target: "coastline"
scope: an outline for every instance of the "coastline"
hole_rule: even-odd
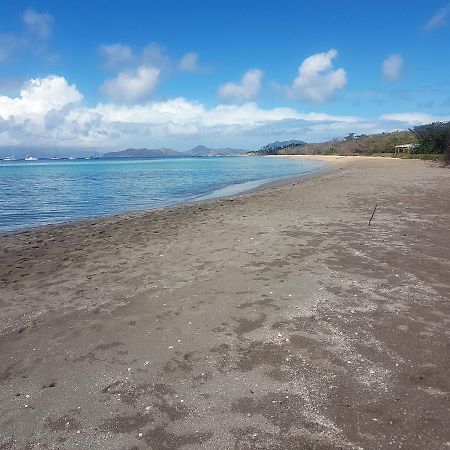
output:
[[[81,218],[65,221],[27,227],[21,227],[7,231],[0,231],[0,237],[8,235],[12,235],[42,230],[49,228],[87,222],[95,222],[104,219],[110,219],[137,214],[163,210],[167,208],[171,208],[221,198],[225,198],[242,194],[247,192],[251,192],[268,187],[290,182],[298,179],[302,177],[313,175],[327,169],[327,164],[323,166],[309,171],[290,176],[285,176],[275,179],[262,179],[246,182],[242,182],[224,186],[202,195],[187,197],[183,200],[161,206],[135,209],[128,211],[118,212],[110,214],[103,214],[98,216]],[[255,184],[255,187],[243,188],[241,187],[246,184]],[[305,158],[312,160],[318,159],[316,158]],[[230,191],[230,193],[221,193],[224,191]]]
[[[0,445],[21,448],[38,444],[52,448],[211,448],[337,448],[388,448],[392,443],[410,448],[442,448],[450,439],[448,429],[448,352],[450,239],[448,235],[450,172],[420,161],[355,157],[332,157],[329,169],[293,179],[273,183],[236,195],[123,215],[50,226],[1,236],[0,274],[1,290]],[[367,224],[375,204],[379,205],[371,227]]]

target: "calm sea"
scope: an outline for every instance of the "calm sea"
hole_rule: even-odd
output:
[[[276,180],[319,170],[324,164],[317,161],[308,161],[284,158],[238,157],[215,157],[209,158],[117,159],[38,161],[0,161],[0,232],[4,232],[45,225],[132,211],[154,208],[209,198],[236,194]]]

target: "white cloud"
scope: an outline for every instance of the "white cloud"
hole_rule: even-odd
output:
[[[121,102],[133,102],[138,101],[148,96],[153,91],[159,80],[160,70],[154,67],[148,66],[139,66],[136,70],[120,72],[116,78],[105,81],[102,86],[101,89],[105,96],[114,101]]]
[[[161,71],[170,70],[174,64],[163,47],[156,43],[152,42],[140,50],[137,50],[128,45],[120,43],[116,43],[99,46],[99,52],[103,60],[103,64],[107,67],[113,69],[129,70],[134,69],[139,66],[151,66]]]
[[[325,53],[317,53],[305,59],[299,67],[297,76],[291,86],[286,89],[288,97],[320,103],[332,99],[336,91],[343,88],[347,84],[346,71],[341,68],[333,70],[333,65],[332,61],[337,55],[337,51],[332,49]]]
[[[123,64],[131,62],[134,58],[133,51],[130,46],[118,43],[113,44],[100,46],[99,51],[102,56],[104,60],[104,65],[108,67],[113,68],[119,67]]]
[[[77,89],[75,85],[69,85],[63,77],[54,75],[43,78],[32,79],[24,84],[18,97],[14,98],[6,96],[0,96],[0,117],[6,119],[13,117],[19,120],[31,119],[35,115],[41,115],[46,113],[53,109],[59,109],[66,105],[80,102],[83,97]]]
[[[24,39],[19,36],[14,35],[6,33],[2,33],[0,36],[0,63],[7,61],[9,57],[13,54],[15,50],[25,45]]]
[[[433,31],[437,29],[446,25],[447,24],[447,20],[450,13],[450,5],[447,5],[447,6],[439,10],[426,22],[424,26],[424,30],[429,31]]]
[[[54,21],[53,17],[46,13],[39,13],[31,8],[26,10],[23,14],[22,19],[25,25],[29,31],[40,39],[45,40],[49,38],[52,32]]]
[[[259,93],[261,87],[262,71],[258,69],[251,69],[244,74],[239,83],[235,83],[229,82],[219,87],[218,92],[219,97],[228,101],[235,101],[240,102],[247,101],[256,97]]]
[[[188,52],[190,53],[187,53],[180,59],[179,64],[179,69],[183,71],[192,72],[196,72],[200,70],[199,62],[199,58],[198,54],[193,52]]]
[[[252,102],[241,104],[220,104],[214,107],[208,107],[201,103],[180,97],[163,101],[151,101],[138,105],[103,103],[89,107],[82,104],[82,95],[73,84],[69,84],[63,77],[54,75],[44,78],[36,78],[25,83],[17,97],[0,96],[0,142],[9,145],[32,145],[36,148],[54,146],[70,148],[97,147],[101,149],[121,149],[132,146],[171,146],[177,149],[185,149],[203,142],[212,145],[257,148],[270,141],[294,138],[310,141],[317,141],[345,135],[350,132],[361,133],[371,133],[400,128],[406,128],[421,123],[450,119],[446,117],[415,113],[386,114],[376,119],[366,119],[361,117],[332,115],[318,112],[304,113],[292,108],[262,108]]]
[[[389,81],[394,81],[399,79],[403,77],[404,64],[403,57],[399,54],[392,54],[382,62],[382,79]]]
[[[155,67],[161,70],[170,70],[173,64],[170,58],[163,47],[158,44],[153,42],[144,47],[141,53],[141,58],[142,64]]]
[[[35,55],[51,59],[56,56],[48,53],[47,48],[47,40],[51,37],[54,20],[52,16],[46,13],[39,13],[32,9],[27,9],[22,16],[22,21],[25,28],[19,32],[4,32],[0,33],[0,63],[6,62],[11,56],[16,54],[21,51],[27,51]]]
[[[300,120],[311,122],[330,122],[357,123],[360,119],[354,116],[335,116],[322,113],[312,113],[302,114],[294,109],[281,107],[269,109],[262,109],[252,102],[238,105],[221,104],[209,109],[199,102],[193,102],[181,97],[164,101],[155,101],[140,105],[127,106],[108,103],[98,105],[90,111],[100,113],[105,121],[112,123],[142,124],[163,125],[169,124],[176,125],[181,134],[184,128],[191,130],[194,125],[196,129],[215,127],[240,127],[249,128],[289,119]]]
[[[441,121],[446,121],[450,120],[450,116],[435,116],[428,114],[417,112],[407,112],[405,113],[397,113],[385,114],[380,116],[380,120],[386,121],[397,122],[401,122],[406,126],[423,124]]]
[[[140,50],[135,50],[131,46],[120,43],[116,43],[100,46],[98,50],[103,60],[103,65],[117,72],[115,79],[106,80],[100,88],[104,95],[110,99],[121,102],[127,102],[140,101],[152,92],[162,76],[177,70],[192,72],[199,72],[204,70],[199,64],[199,57],[197,53],[191,52],[185,54],[178,62],[171,59],[162,46],[154,42],[149,44]]]

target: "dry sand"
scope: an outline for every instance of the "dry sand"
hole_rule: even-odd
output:
[[[450,259],[450,171],[418,161],[367,158],[330,158],[333,168],[321,174],[238,196],[155,211],[39,229],[0,238],[0,384],[0,449],[99,449],[357,449],[450,449],[449,379]],[[368,222],[376,203],[378,207],[370,228]]]

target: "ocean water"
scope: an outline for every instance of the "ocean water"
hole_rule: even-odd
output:
[[[323,167],[325,163],[287,158],[237,157],[214,157],[208,158],[115,159],[35,161],[0,161],[0,233],[45,225],[132,211],[155,208],[209,198],[232,195],[257,187],[268,182],[316,171]]]

